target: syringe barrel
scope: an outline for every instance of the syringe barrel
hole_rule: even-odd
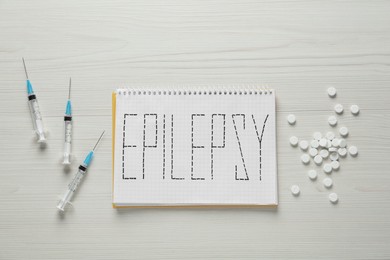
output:
[[[84,165],[80,165],[78,171],[70,183],[69,182],[68,188],[63,197],[58,204],[57,207],[59,210],[64,211],[66,206],[71,200],[79,185],[85,174],[87,169]]]
[[[77,173],[74,177],[71,182],[68,186],[68,189],[74,192],[76,191],[81,181],[85,174],[87,169],[84,165],[80,165]]]
[[[67,116],[65,116],[64,125],[64,148],[64,157],[63,164],[70,164],[71,149],[72,137],[72,124],[71,117]]]
[[[67,190],[67,191],[64,195],[63,197],[59,202],[57,206],[58,209],[62,211],[65,211],[65,209],[67,205],[70,201],[74,193],[70,190]]]
[[[28,97],[29,101],[29,105],[31,113],[33,124],[34,129],[38,137],[38,142],[45,142],[46,140],[42,118],[39,107],[38,102],[36,98],[35,94],[30,94]]]

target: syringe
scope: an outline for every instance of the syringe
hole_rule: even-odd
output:
[[[38,142],[41,143],[45,142],[46,140],[42,118],[36,96],[34,93],[32,86],[29,80],[24,58],[22,58],[25,72],[26,76],[27,87],[27,91],[32,120],[34,129],[38,137]]]
[[[69,87],[68,98],[66,106],[66,110],[64,118],[64,130],[65,135],[64,140],[64,145],[63,164],[68,165],[70,164],[71,151],[72,131],[72,113],[70,96],[71,90],[71,79],[70,77],[69,83]]]
[[[58,204],[57,207],[59,210],[64,211],[67,205],[70,201],[77,189],[81,181],[86,173],[87,169],[91,163],[94,152],[98,144],[102,138],[105,132],[104,130],[95,145],[93,149],[89,152],[84,161],[79,167],[77,172],[73,179],[68,186],[68,188],[63,197]]]

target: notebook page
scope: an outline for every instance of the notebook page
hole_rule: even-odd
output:
[[[275,92],[257,90],[212,92],[139,90],[118,90],[116,97],[115,141],[113,200],[115,206],[133,205],[277,205],[277,191],[275,121]]]

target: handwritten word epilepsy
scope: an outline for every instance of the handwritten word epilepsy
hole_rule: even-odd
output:
[[[180,180],[184,180],[186,177],[179,177],[174,175],[174,138],[175,128],[174,115],[167,116],[166,114],[160,115],[156,113],[140,114],[124,114],[123,123],[123,137],[122,160],[122,180],[136,180],[138,177],[125,175],[125,150],[138,147],[137,144],[128,144],[126,138],[126,131],[127,121],[133,117],[143,117],[142,152],[142,179],[145,179],[145,167],[146,161],[145,157],[148,150],[151,149],[162,148],[162,179]],[[247,169],[241,141],[242,135],[240,129],[246,130],[247,125],[252,127],[248,130],[252,130],[256,133],[258,148],[259,171],[258,176],[261,182],[262,154],[262,143],[264,132],[269,115],[267,114],[260,129],[253,114],[249,115],[251,124],[246,123],[246,119],[247,115],[243,114],[212,114],[210,119],[210,131],[211,135],[210,144],[210,150],[207,151],[210,153],[210,179],[214,180],[214,153],[216,149],[224,149],[226,137],[226,120],[232,120],[238,149],[241,156],[241,161],[244,171],[244,177],[238,177],[237,164],[234,168],[235,180],[244,181],[250,180]],[[205,149],[204,145],[196,145],[193,137],[197,134],[194,130],[194,118],[199,117],[205,118],[206,114],[191,114],[191,169],[190,180],[205,180],[205,177],[197,177],[194,173],[194,163],[195,159],[194,152],[197,149]],[[162,128],[162,147],[158,147],[159,129]],[[221,133],[216,133],[215,121],[222,122],[222,127],[218,127]],[[154,131],[150,132],[146,132],[147,124],[154,124]],[[221,136],[221,142],[217,143],[215,136]],[[170,169],[167,171],[167,160],[170,160]],[[159,126],[158,119],[162,117],[162,126]],[[155,141],[151,144],[147,144],[146,139]],[[242,126],[237,123],[241,117]],[[167,134],[167,128],[170,128],[170,135]],[[167,143],[170,138],[170,147],[167,147]],[[170,177],[167,176],[168,171],[170,171]]]

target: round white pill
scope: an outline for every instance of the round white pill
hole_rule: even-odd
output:
[[[292,185],[291,188],[291,193],[295,196],[299,195],[300,191],[300,190],[299,186],[295,185]]]
[[[291,114],[287,116],[287,120],[290,125],[292,125],[296,123],[296,119],[295,115]]]
[[[317,171],[315,170],[309,170],[308,172],[308,176],[311,180],[315,180],[317,177]]]
[[[350,108],[352,114],[354,115],[358,115],[360,110],[358,106],[356,105],[352,105]]]
[[[345,148],[340,148],[338,149],[338,153],[341,157],[345,157],[347,154],[347,149]]]
[[[314,148],[318,148],[319,147],[319,143],[318,140],[312,140],[311,143],[311,147]]]
[[[314,157],[314,161],[316,165],[321,165],[323,160],[323,158],[319,155],[317,155]]]
[[[337,152],[334,152],[330,153],[330,160],[333,161],[337,161],[339,158],[339,156]]]
[[[337,118],[334,116],[330,116],[328,119],[328,121],[329,125],[333,126],[337,125]]]
[[[346,137],[347,136],[349,132],[347,127],[341,127],[339,130],[340,135],[344,137]]]
[[[301,156],[301,160],[304,164],[308,164],[310,161],[310,156],[308,154],[304,154]]]
[[[356,146],[350,146],[348,150],[349,154],[354,157],[357,156],[358,152],[358,150]]]
[[[331,193],[331,195],[330,193],[328,197],[330,201],[330,202],[334,204],[338,202],[338,195],[335,193]]]
[[[319,141],[322,137],[322,134],[319,132],[315,132],[313,135],[314,139]]]
[[[327,132],[326,134],[326,138],[331,141],[335,138],[335,136],[334,132]]]
[[[315,157],[318,153],[318,150],[315,148],[310,148],[309,151],[309,153],[311,157]]]
[[[331,178],[326,178],[324,179],[323,180],[323,185],[327,188],[328,188],[332,187],[333,183],[333,182]]]
[[[340,168],[340,164],[339,161],[335,160],[336,161],[332,161],[331,164],[333,170],[338,170]]]
[[[336,104],[334,108],[335,112],[338,114],[342,114],[343,112],[343,106],[340,104]]]
[[[332,172],[332,168],[331,164],[327,164],[329,163],[325,164],[324,163],[323,170],[324,172],[328,174],[330,174]]]
[[[336,89],[333,87],[329,87],[327,90],[329,96],[333,98],[334,97],[336,96]]]
[[[301,140],[299,143],[299,145],[302,150],[307,150],[309,145],[308,141],[305,140]]]
[[[332,140],[331,145],[334,147],[338,147],[340,142],[340,139],[336,138]]]
[[[289,140],[291,145],[293,146],[297,146],[298,144],[298,138],[295,136],[291,136]]]
[[[345,139],[340,139],[339,143],[339,147],[344,148],[347,146],[347,143]]]
[[[327,139],[323,138],[321,140],[320,138],[319,145],[322,147],[326,147],[327,145]]]
[[[328,158],[329,154],[329,151],[325,149],[324,149],[320,151],[319,154],[321,157],[325,159]]]
[[[330,153],[333,152],[337,152],[338,149],[335,147],[331,147],[328,149]]]

